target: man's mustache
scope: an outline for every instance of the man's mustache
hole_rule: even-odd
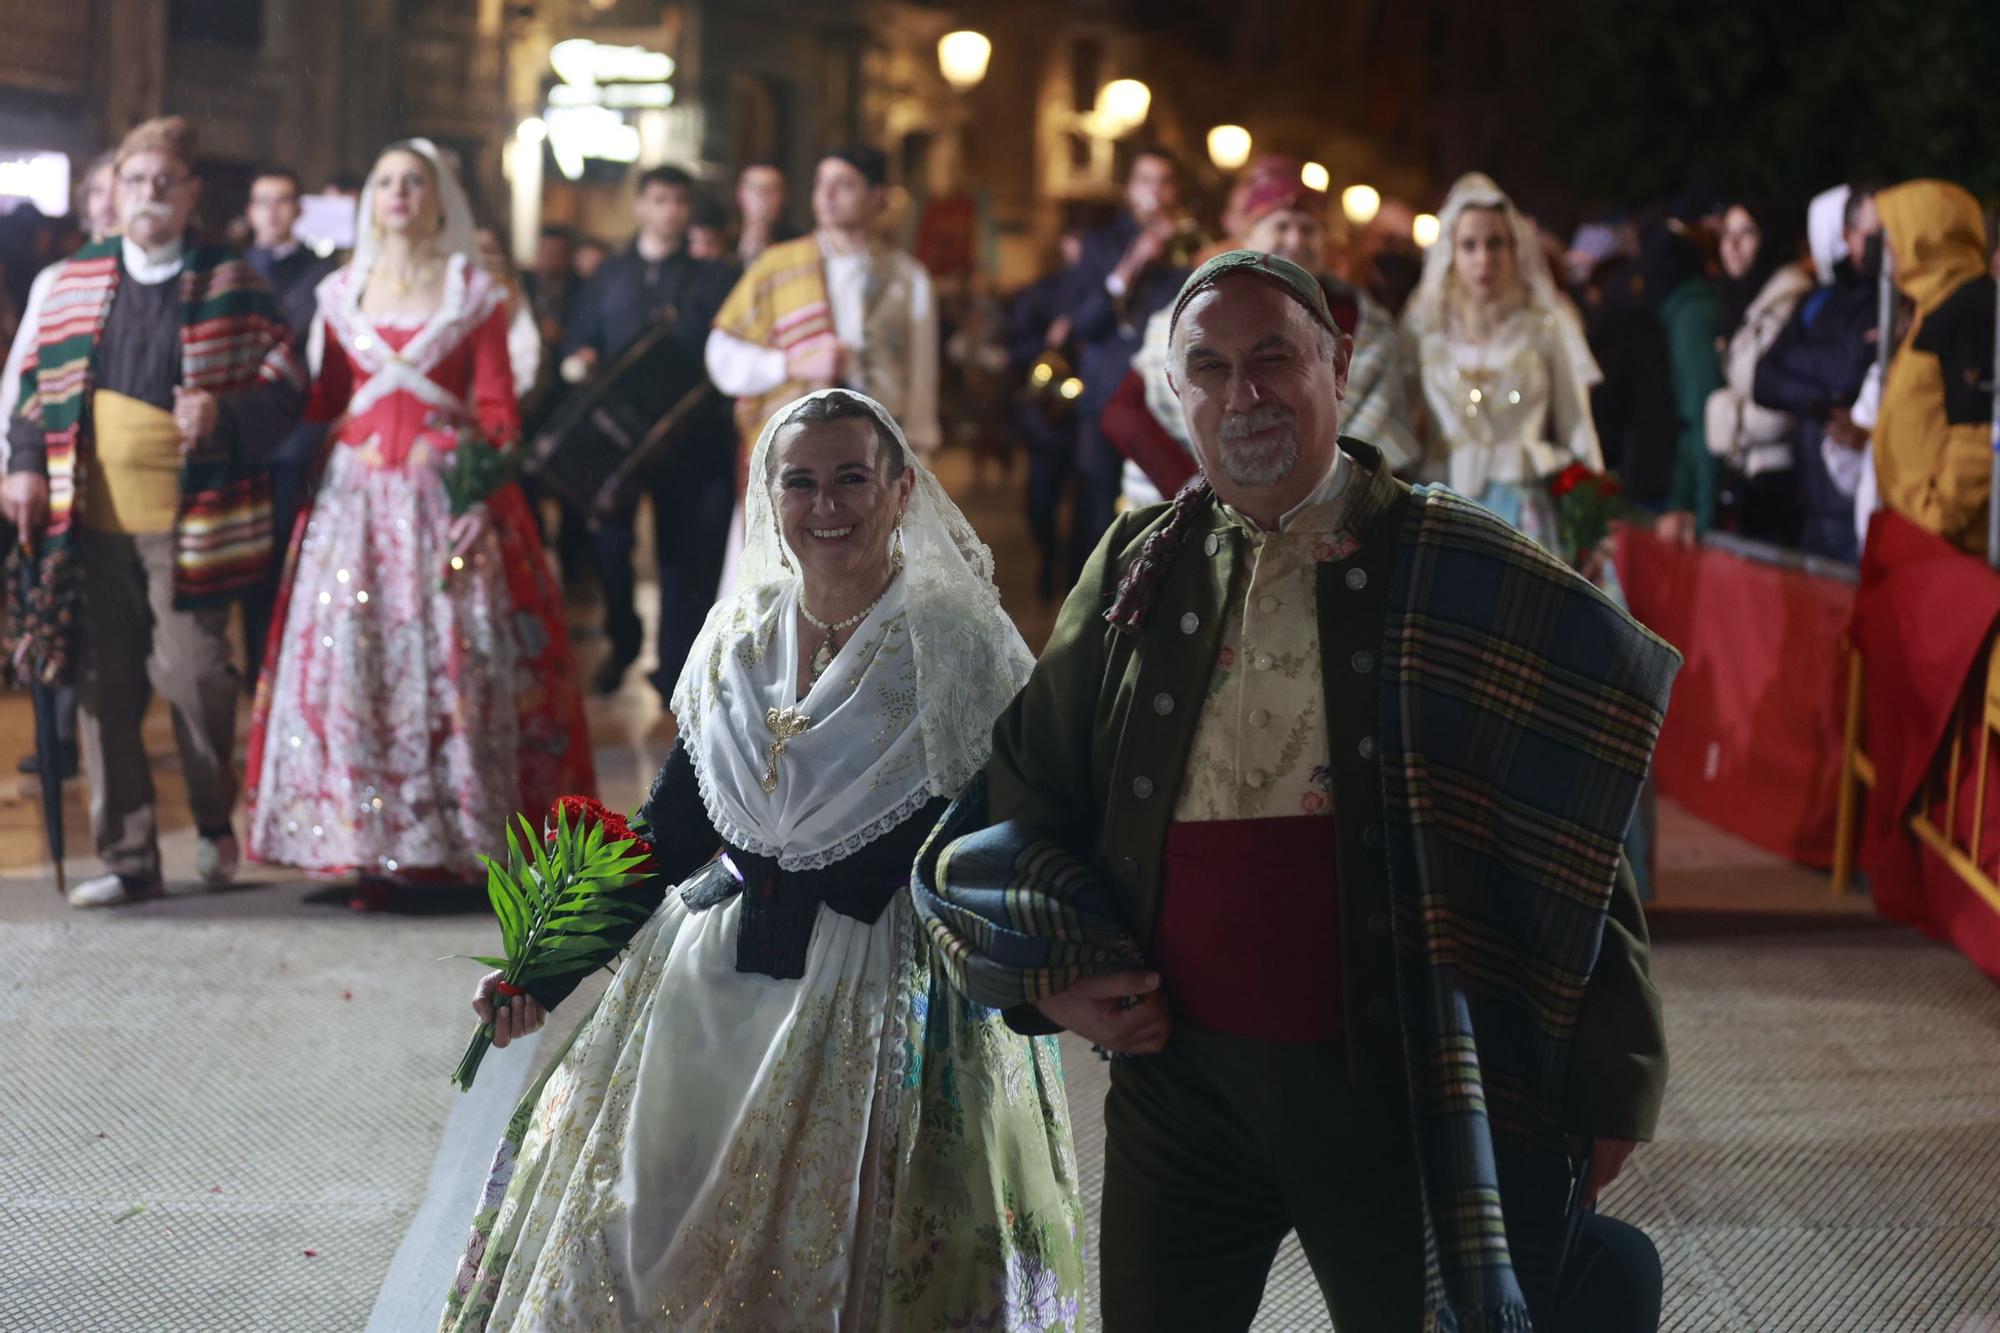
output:
[[[126,211],[125,220],[128,224],[143,221],[171,222],[174,210],[164,204],[153,202],[133,206]]]
[[[1259,408],[1252,412],[1232,414],[1224,418],[1221,429],[1221,438],[1225,440],[1236,440],[1282,425],[1291,423],[1295,418],[1295,412],[1274,403]]]

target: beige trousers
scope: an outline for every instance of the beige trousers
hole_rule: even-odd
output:
[[[226,637],[227,609],[174,610],[171,533],[117,534],[79,528],[84,595],[79,693],[81,761],[91,789],[90,812],[94,848],[108,870],[123,875],[154,879],[160,875],[154,783],[142,737],[142,721],[153,690],[169,702],[194,824],[205,837],[228,833],[239,784],[232,762],[239,679]]]

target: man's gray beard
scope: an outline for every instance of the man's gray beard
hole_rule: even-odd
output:
[[[1253,458],[1242,447],[1242,442],[1225,440],[1219,444],[1220,460],[1224,473],[1232,483],[1240,486],[1261,488],[1272,486],[1285,479],[1297,464],[1299,452],[1295,433],[1287,436],[1282,446],[1274,451],[1267,445],[1260,447]]]
[[[172,221],[173,210],[164,204],[150,203],[135,207],[125,215],[124,224],[128,231],[137,223],[147,220],[156,221],[163,225]]]

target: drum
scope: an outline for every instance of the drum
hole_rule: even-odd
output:
[[[549,491],[581,512],[592,525],[629,507],[638,480],[689,428],[712,423],[715,413],[705,410],[716,396],[699,356],[674,338],[669,325],[661,324],[649,329],[593,379],[572,393],[531,442],[526,467]]]

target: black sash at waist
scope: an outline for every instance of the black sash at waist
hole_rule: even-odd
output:
[[[906,891],[917,850],[947,803],[940,798],[927,804],[894,829],[845,858],[816,870],[785,870],[775,860],[730,845],[681,887],[683,900],[691,910],[706,910],[740,893],[743,897],[737,944],[736,970],[785,980],[802,978],[820,905],[864,924],[874,924],[897,892]]]

